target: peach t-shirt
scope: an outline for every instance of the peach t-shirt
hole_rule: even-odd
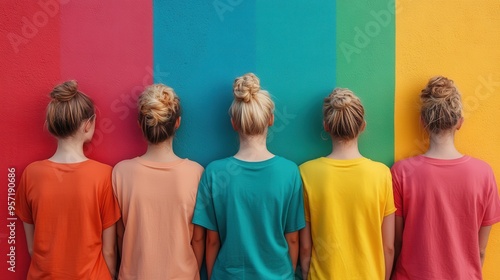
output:
[[[34,248],[27,279],[112,279],[102,253],[102,234],[103,230],[115,224],[120,217],[118,205],[113,195],[111,183],[111,167],[89,159],[80,163],[57,163],[46,160],[31,163],[24,171],[16,194],[16,213],[24,223],[34,224]]]
[[[118,163],[113,170],[113,188],[121,208],[123,221],[125,228],[122,249],[122,260],[118,279],[199,279],[197,262],[190,243],[193,235],[193,225],[191,221],[195,204],[198,185],[203,169],[198,163],[185,159],[167,163],[151,162],[138,157]]]

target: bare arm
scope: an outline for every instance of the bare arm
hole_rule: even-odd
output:
[[[196,225],[194,225],[192,241],[191,239],[191,245],[197,260],[198,265],[198,269],[200,270],[202,265],[204,252],[205,248],[205,235],[206,231],[203,227]]]
[[[304,280],[308,279],[308,273],[310,265],[311,254],[312,250],[311,227],[309,222],[306,222],[306,227],[299,232],[300,240],[300,263],[302,271],[302,276]]]
[[[102,237],[102,241],[103,245],[102,252],[109,271],[113,280],[116,272],[116,263],[117,259],[116,250],[116,223],[103,231]]]
[[[220,241],[218,232],[209,230],[207,230],[206,251],[206,263],[207,269],[208,279],[211,279],[212,272],[220,247]]]
[[[300,232],[296,231],[295,232],[287,233],[285,235],[286,240],[288,244],[289,249],[289,255],[291,259],[293,271],[295,272],[297,264],[298,257],[299,251],[299,233]]]
[[[122,253],[123,239],[125,227],[122,219],[121,217],[116,224],[116,231],[117,241],[118,253],[121,257]]]
[[[33,253],[34,235],[34,224],[24,223],[23,222],[26,238],[27,244],[27,248],[30,255],[31,257]]]
[[[398,259],[401,252],[402,246],[402,240],[404,225],[404,221],[403,217],[399,216],[396,216],[395,219],[395,243],[394,241],[395,247],[395,254],[394,263],[396,263],[397,259]]]
[[[391,276],[394,259],[395,249],[394,251],[395,231],[395,214],[391,214],[383,218],[382,228],[383,248],[384,252],[385,266],[385,280],[389,280]]]
[[[490,232],[492,227],[490,226],[483,226],[485,227],[481,227],[479,233],[479,248],[481,263],[481,265],[484,265],[485,255],[487,244],[489,237]]]

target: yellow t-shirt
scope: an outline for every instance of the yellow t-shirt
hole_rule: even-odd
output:
[[[309,161],[301,165],[300,169],[304,185],[304,201],[306,221],[310,223],[313,244],[309,275],[309,279],[384,279],[385,273],[385,267],[381,227],[384,217],[397,211],[394,204],[390,169],[383,164],[364,158],[348,160],[336,160],[324,157]]]

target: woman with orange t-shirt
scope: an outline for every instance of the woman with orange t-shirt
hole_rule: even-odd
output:
[[[172,145],[175,132],[181,123],[180,101],[173,89],[162,84],[155,84],[148,87],[140,96],[138,102],[139,115],[138,120],[143,133],[148,142],[148,148],[144,155],[118,163],[113,170],[113,187],[122,212],[122,222],[118,223],[119,246],[122,259],[118,278],[123,280],[138,279],[199,279],[199,270],[203,257],[206,230],[191,223],[195,204],[198,185],[203,170],[202,166],[191,160],[179,158],[174,152]]]
[[[68,81],[55,87],[50,95],[52,99],[47,108],[46,121],[48,130],[57,140],[57,150],[50,159],[33,162],[24,170],[16,196],[16,213],[24,223],[28,249],[32,259],[26,279],[112,279],[115,273],[116,259],[115,249],[116,241],[116,233],[115,224],[120,216],[118,205],[113,195],[111,183],[111,167],[89,159],[84,155],[83,144],[91,140],[95,129],[95,112],[92,100],[77,89],[77,81]]]

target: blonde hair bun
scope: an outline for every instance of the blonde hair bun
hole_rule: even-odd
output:
[[[145,89],[138,100],[139,121],[144,134],[150,143],[159,143],[172,136],[175,131],[175,123],[180,115],[180,100],[172,88],[162,84],[153,84]]]
[[[356,96],[354,94],[351,90],[343,88],[337,88],[333,90],[330,100],[331,106],[336,110],[342,110],[348,107],[354,102],[359,102],[359,98]]]
[[[273,118],[274,104],[268,92],[260,88],[260,80],[254,73],[248,73],[235,79],[233,86],[233,91],[234,99],[229,110],[235,129],[240,133],[244,135],[260,135],[267,132],[267,129],[271,123],[271,119]]]
[[[462,116],[462,105],[461,96],[453,81],[443,76],[435,76],[430,79],[425,88],[420,92],[421,108],[421,117],[427,130],[432,133],[439,133],[454,128]]]
[[[257,93],[261,90],[260,85],[260,80],[254,73],[248,73],[244,75],[235,79],[233,86],[233,92],[236,100],[241,101],[247,103],[251,101]]]
[[[165,123],[171,117],[176,97],[175,93],[172,88],[162,84],[155,84],[148,87],[143,94],[140,99],[140,112],[144,115],[149,126],[155,126],[161,123]]]
[[[364,108],[359,98],[350,90],[346,88],[335,88],[331,93],[331,94],[324,99],[323,108],[323,119],[325,126],[333,139],[348,141],[356,138],[363,130],[365,125],[364,114]]]
[[[453,80],[447,78],[442,76],[437,76],[430,79],[426,88],[422,90],[421,95],[421,99],[423,100],[431,98],[434,99],[442,99],[438,101],[443,101],[448,99],[457,98],[457,91],[454,84]]]
[[[78,93],[78,84],[76,80],[69,80],[55,87],[54,88],[50,95],[51,98],[60,102],[67,102],[73,99]]]

